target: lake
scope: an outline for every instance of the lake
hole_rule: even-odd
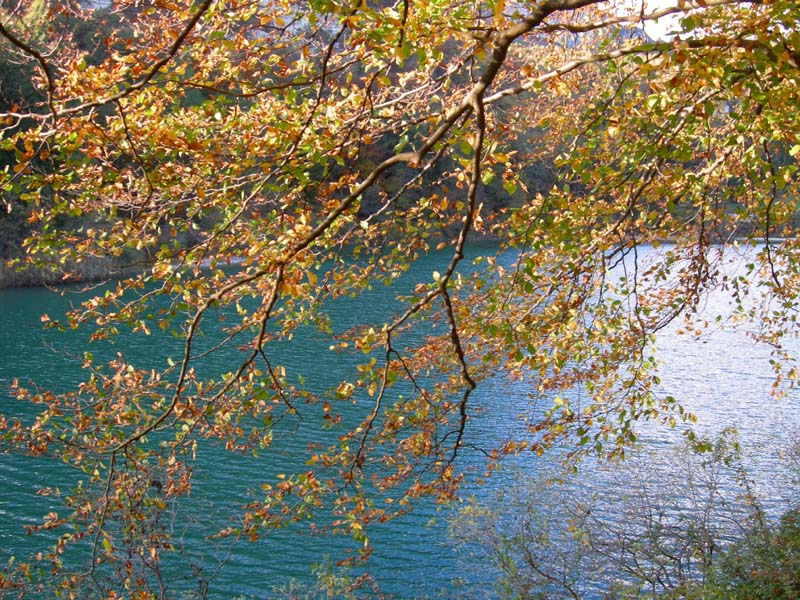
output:
[[[319,430],[288,427],[276,440],[275,450],[257,458],[226,454],[212,444],[200,445],[194,465],[195,482],[191,496],[175,506],[170,524],[184,542],[185,559],[176,561],[171,573],[176,589],[193,590],[197,578],[186,566],[186,559],[208,578],[208,598],[272,597],[272,590],[313,581],[309,565],[328,555],[334,560],[353,548],[353,541],[316,533],[302,526],[292,526],[252,543],[241,541],[231,547],[204,539],[203,532],[228,525],[231,512],[254,497],[253,485],[266,477],[253,478],[253,473],[279,473],[293,468]],[[754,483],[775,515],[798,498],[776,456],[795,438],[800,422],[800,397],[795,390],[780,402],[768,396],[773,379],[768,348],[754,345],[744,334],[726,330],[712,332],[700,339],[679,335],[671,327],[657,336],[657,355],[661,362],[661,388],[697,414],[699,431],[716,432],[728,427],[738,427]],[[491,574],[465,562],[447,535],[447,522],[455,507],[442,507],[423,501],[409,514],[369,532],[374,551],[367,568],[383,591],[399,599],[468,597],[491,597],[487,579]],[[31,380],[46,388],[66,389],[80,381],[76,355],[82,352],[87,333],[43,331],[40,314],[56,318],[78,299],[74,294],[60,294],[43,289],[0,290],[0,385],[7,386],[13,378]],[[0,453],[0,564],[15,555],[19,560],[39,545],[39,536],[25,536],[23,528],[59,506],[53,498],[36,495],[37,488],[58,482],[67,489],[79,476],[59,462]],[[473,416],[467,432],[470,441],[488,447],[506,438],[509,428],[520,427],[516,417],[527,409],[527,390],[500,378],[481,383],[472,402],[486,409]],[[281,346],[281,362],[302,372],[312,387],[325,387],[352,358],[328,351],[328,345],[316,332]],[[422,258],[398,287],[374,289],[365,299],[340,301],[330,311],[337,329],[379,318],[406,284],[418,276],[430,280],[430,272],[441,268],[441,255]],[[539,460],[529,455],[509,459],[509,466],[480,487],[467,482],[465,493],[480,498],[512,484],[520,470],[530,474],[551,466],[558,458],[547,455]],[[158,340],[139,335],[117,341],[130,361],[162,364],[180,348],[175,340]],[[646,422],[641,427],[641,438],[650,448],[665,448],[682,440],[681,431]],[[483,471],[484,459],[481,453],[467,449],[459,457],[460,467],[476,474]],[[27,414],[30,408],[2,395],[2,413],[7,416]],[[712,293],[704,309],[710,314],[727,309],[724,295]],[[587,464],[584,486],[606,485],[600,472]],[[116,351],[100,346],[96,353]],[[488,251],[473,248],[472,255]]]

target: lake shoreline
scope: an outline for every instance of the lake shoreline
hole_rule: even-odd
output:
[[[29,267],[18,268],[9,265],[13,258],[0,258],[0,289],[51,287],[57,287],[80,284],[90,285],[117,280],[143,273],[152,267],[153,261],[142,257],[134,264],[130,262],[122,264],[115,257],[94,257],[80,261],[69,261],[58,270]],[[468,244],[477,247],[500,246],[501,239],[492,235],[475,235],[470,237]],[[711,246],[724,246],[738,243],[742,244],[763,245],[766,241],[756,238],[737,238],[723,243],[716,243]],[[660,239],[637,246],[672,245],[676,244],[676,240]],[[795,238],[770,238],[770,243],[782,243],[795,240]]]
[[[141,261],[137,266],[127,265],[121,265],[111,257],[93,258],[79,262],[70,262],[56,270],[54,269],[27,267],[18,268],[9,264],[14,259],[3,259],[0,263],[0,289],[56,287],[79,284],[95,284],[119,279],[142,272],[148,268],[152,263],[144,265]]]

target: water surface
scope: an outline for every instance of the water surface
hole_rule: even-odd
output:
[[[271,589],[312,579],[308,566],[327,554],[334,558],[354,549],[352,540],[319,535],[299,525],[269,535],[254,543],[241,542],[231,547],[202,537],[212,527],[224,528],[237,507],[257,497],[252,485],[276,473],[298,469],[297,456],[305,457],[307,442],[318,442],[318,429],[289,427],[276,441],[275,451],[256,458],[226,454],[212,444],[201,445],[194,465],[196,481],[191,497],[175,506],[172,525],[185,543],[185,554],[209,576],[209,598],[268,597]],[[756,487],[776,512],[798,498],[776,456],[791,442],[800,422],[800,399],[794,390],[781,402],[770,397],[772,377],[769,351],[735,331],[716,331],[699,339],[678,335],[673,327],[659,334],[657,342],[663,393],[672,395],[699,417],[698,430],[711,433],[730,427],[738,427]],[[483,570],[466,565],[446,535],[449,512],[456,509],[422,501],[411,513],[369,532],[374,551],[368,567],[382,589],[400,599],[490,595]],[[43,331],[40,318],[44,312],[57,319],[78,297],[42,289],[0,290],[0,385],[8,385],[12,379],[31,380],[45,388],[67,390],[80,380],[79,357],[86,342],[86,333]],[[35,546],[39,538],[25,536],[22,527],[34,523],[59,504],[51,497],[36,495],[37,488],[55,483],[66,488],[80,476],[56,461],[0,454],[0,563],[12,556],[22,557]],[[480,384],[472,402],[485,409],[474,414],[467,433],[471,443],[488,448],[506,439],[511,429],[520,427],[517,417],[529,409],[527,387],[497,377]],[[358,357],[330,352],[324,335],[309,330],[306,337],[299,337],[275,350],[282,363],[303,373],[312,387],[324,388]],[[379,286],[364,299],[338,302],[331,307],[333,323],[339,329],[378,318],[394,303],[398,289]],[[138,335],[123,337],[115,347],[97,347],[96,352],[109,354],[121,347],[131,362],[161,364],[180,350],[179,341]],[[482,486],[467,485],[466,492],[479,498],[512,483],[516,468],[533,474],[556,459],[522,456],[509,461],[514,468],[502,471]],[[643,440],[654,449],[680,442],[681,431],[646,422],[641,427]],[[441,257],[427,257],[414,266],[406,281],[430,278],[430,272],[441,268]],[[460,455],[460,466],[476,474],[483,471],[484,456],[469,448]],[[6,416],[23,415],[31,409],[4,395],[0,407]],[[712,294],[706,307],[710,314],[727,309],[722,294]],[[585,485],[606,485],[604,477],[587,464]],[[173,578],[184,577],[187,591],[195,585],[194,575],[177,566]]]

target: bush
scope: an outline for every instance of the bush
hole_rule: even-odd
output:
[[[492,568],[498,597],[516,600],[599,597],[610,599],[788,599],[800,599],[800,505],[786,512],[777,524],[766,517],[743,464],[736,431],[726,430],[713,442],[694,443],[666,453],[642,452],[621,463],[598,466],[591,476],[591,490],[578,474],[561,478],[551,473],[502,490],[487,504],[469,503],[451,523],[451,534],[465,553]],[[792,459],[798,448],[792,448],[785,458]]]
[[[800,597],[800,505],[784,513],[777,527],[751,531],[746,537],[727,548],[714,563],[711,577],[703,598],[742,600],[795,600]]]

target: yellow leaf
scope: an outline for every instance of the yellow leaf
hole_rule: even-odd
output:
[[[493,16],[495,24],[502,24],[504,21],[503,15],[503,11],[505,7],[505,0],[496,0],[494,4]]]

